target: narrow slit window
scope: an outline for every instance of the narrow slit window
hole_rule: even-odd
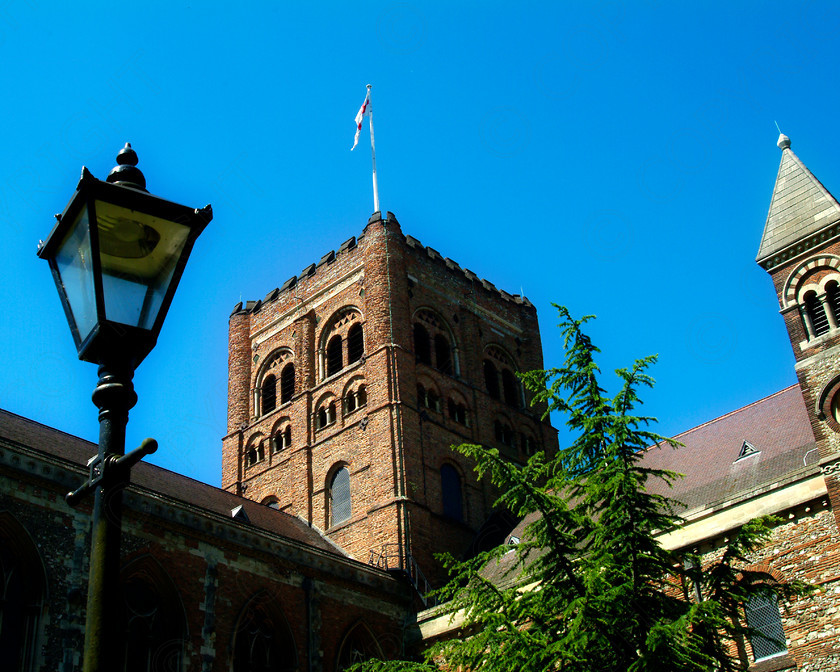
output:
[[[346,467],[342,467],[335,474],[332,479],[330,489],[330,525],[333,526],[345,521],[351,517],[350,481],[349,471]]]

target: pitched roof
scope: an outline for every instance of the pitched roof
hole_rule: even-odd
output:
[[[190,507],[206,510],[229,518],[234,509],[241,506],[251,526],[338,556],[346,557],[333,543],[299,518],[146,462],[140,462],[131,470],[131,483],[171,499],[187,503]],[[0,409],[0,442],[17,444],[73,464],[86,468],[87,460],[97,452],[97,445],[93,443]]]
[[[648,448],[641,463],[648,468],[663,469],[685,474],[670,487],[657,480],[648,482],[648,489],[666,495],[683,503],[687,509],[718,504],[741,497],[818,469],[818,457],[816,453],[807,454],[815,447],[815,440],[799,385],[795,385],[673,437],[684,445],[674,450],[668,447]]]
[[[757,258],[758,263],[762,263],[775,254],[832,224],[840,220],[840,204],[816,178],[790,148],[790,139],[781,134],[778,144],[782,151],[782,157]]]

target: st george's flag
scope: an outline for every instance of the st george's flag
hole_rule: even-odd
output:
[[[357,146],[362,126],[362,123],[365,116],[371,116],[370,86],[368,88],[366,97],[355,118],[356,128],[353,147],[352,146],[351,151]]]

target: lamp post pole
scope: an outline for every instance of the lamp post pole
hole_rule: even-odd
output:
[[[194,242],[213,216],[209,205],[199,211],[148,194],[135,152],[127,143],[106,181],[97,180],[85,168],[74,195],[47,240],[39,245],[38,256],[48,260],[81,360],[98,364],[99,380],[91,398],[99,410],[100,427],[98,453],[88,461],[89,479],[65,498],[72,507],[90,492],[94,493],[83,668],[84,672],[112,672],[122,668],[123,635],[120,631],[121,613],[119,582],[122,517],[122,491],[129,482],[131,467],[158,447],[151,438],[126,455],[125,437],[129,411],[138,401],[132,381],[136,367],[153,348]]]

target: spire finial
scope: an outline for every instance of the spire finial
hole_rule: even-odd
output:
[[[107,182],[139,189],[145,191],[146,183],[143,173],[137,168],[138,158],[136,153],[131,147],[130,143],[126,142],[125,146],[118,154],[116,158],[117,166],[112,169],[106,179]]]
[[[778,139],[777,144],[780,149],[784,150],[789,149],[791,145],[791,141],[789,137],[785,134],[781,133]]]

